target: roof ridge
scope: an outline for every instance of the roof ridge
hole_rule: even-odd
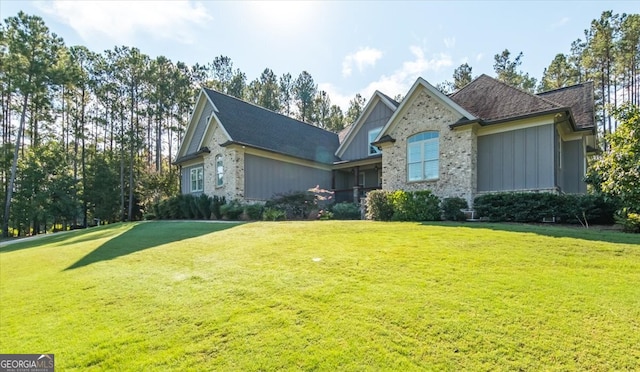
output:
[[[217,90],[206,87],[201,88],[224,96],[240,102],[246,104],[253,106],[257,108],[265,111],[294,121],[325,132],[331,133],[335,133],[307,122],[299,120],[290,116],[268,109],[259,105],[231,95],[221,92]]]
[[[556,102],[550,100],[543,97],[539,97],[537,94],[531,93],[520,88],[511,85],[499,80],[499,79],[488,76],[486,77],[488,77],[496,82],[512,89],[514,89],[531,97],[542,100],[552,105],[556,108],[561,108],[565,106],[560,105]]]
[[[573,89],[579,87],[583,87],[587,84],[593,84],[593,81],[590,80],[582,82],[563,87],[557,88],[552,89],[541,92],[536,93],[536,95],[546,94],[548,93],[552,93],[563,90],[568,89]]]

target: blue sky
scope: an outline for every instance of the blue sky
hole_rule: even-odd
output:
[[[493,76],[493,56],[507,48],[514,54],[524,52],[522,70],[539,79],[544,69],[557,53],[568,53],[572,41],[583,36],[584,29],[606,9],[619,13],[638,13],[638,2],[628,1],[392,1],[287,1],[283,2],[251,1],[33,1],[0,0],[1,19],[17,14],[19,10],[42,17],[51,30],[64,38],[67,45],[84,45],[96,52],[122,45],[134,46],[152,57],[164,55],[175,61],[206,64],[219,55],[225,55],[253,81],[268,66],[278,75],[289,72],[295,77],[303,70],[310,72],[320,89],[328,91],[331,100],[344,108],[357,92],[368,98],[378,89],[391,96],[405,94],[417,77],[421,76],[434,85],[452,78],[453,70],[465,61],[471,65],[474,76],[484,73]]]

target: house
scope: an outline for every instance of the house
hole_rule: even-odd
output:
[[[462,197],[471,204],[475,196],[487,192],[512,191],[583,193],[587,190],[584,180],[588,153],[595,150],[595,134],[593,85],[589,82],[538,94],[531,94],[509,86],[483,74],[452,95],[443,94],[422,78],[418,78],[400,104],[381,92],[374,93],[356,122],[338,135],[206,88],[200,92],[175,163],[180,165],[182,193],[203,193],[251,202],[268,200],[276,194],[304,190],[317,186],[335,191],[335,201],[357,201],[368,191],[374,189],[432,190],[438,197]]]

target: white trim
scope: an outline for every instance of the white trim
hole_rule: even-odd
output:
[[[523,119],[497,124],[490,125],[478,128],[477,135],[482,136],[496,134],[506,132],[533,127],[549,125],[554,125],[553,114],[548,114],[550,115],[539,117]]]
[[[201,89],[196,100],[196,103],[193,108],[190,114],[188,123],[184,133],[184,137],[183,137],[177,152],[176,159],[183,155],[182,150],[189,147],[184,145],[190,141],[193,136],[193,123],[194,117],[200,106],[201,96],[206,93]],[[197,120],[196,123],[197,126]],[[189,138],[189,140],[186,139]]]
[[[375,146],[371,144],[375,141],[376,135],[372,138],[371,136],[372,132],[378,132],[378,135],[382,128],[383,127],[375,127],[377,128],[370,129],[367,134],[367,152],[368,156],[373,156],[381,154],[381,150]]]
[[[190,169],[189,176],[189,189],[190,193],[204,192],[204,165],[201,166],[197,166]],[[196,184],[196,188],[194,190],[193,186],[194,180]],[[201,182],[201,188],[197,188],[199,182]],[[195,181],[194,178],[194,172],[195,174]],[[197,176],[200,175],[201,177]]]
[[[358,119],[352,124],[347,134],[335,153],[336,156],[341,157],[349,146],[368,118],[368,117],[376,106],[379,101],[386,105],[394,113],[397,109],[382,93],[376,90],[366,105]]]
[[[475,116],[464,109],[422,78],[420,76],[413,85],[401,103],[382,130],[376,139],[377,142],[385,135],[387,134],[402,111],[413,101],[414,95],[418,90],[419,86],[425,89],[430,93],[431,96],[435,98],[446,106],[450,107],[452,109],[462,117],[465,117],[470,120],[478,120]]]

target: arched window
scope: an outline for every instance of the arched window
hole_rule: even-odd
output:
[[[407,145],[407,177],[408,181],[413,181],[434,180],[439,178],[439,133],[435,131],[429,131],[417,134],[408,138]]]
[[[219,187],[223,185],[224,179],[223,180],[224,173],[224,169],[222,155],[218,154],[220,155],[216,155],[215,162],[216,182],[216,186]]]

